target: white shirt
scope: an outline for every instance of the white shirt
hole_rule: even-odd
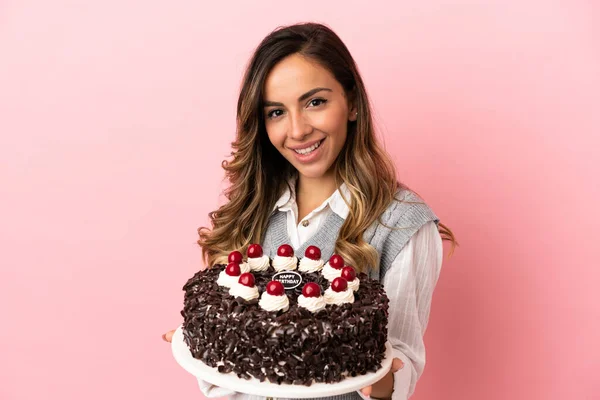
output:
[[[426,353],[423,338],[428,322],[432,295],[439,276],[443,257],[442,240],[435,223],[431,221],[422,226],[411,238],[393,261],[382,282],[389,300],[388,338],[393,348],[393,356],[401,359],[405,366],[394,374],[394,389],[391,400],[405,400],[414,392],[415,386],[424,369]],[[293,191],[286,190],[277,202],[274,208],[287,213],[287,230],[294,249],[298,248],[316,233],[329,214],[334,212],[344,219],[348,216],[349,209],[339,193],[343,192],[346,198],[350,198],[345,183],[318,207],[308,214],[297,224],[298,209],[295,196],[295,182],[290,182]],[[228,396],[232,400],[262,400],[262,397],[243,394],[217,387],[199,379],[200,389],[206,397],[217,397]],[[359,390],[360,395],[366,399]]]

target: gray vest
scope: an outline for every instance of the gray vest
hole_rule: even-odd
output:
[[[363,237],[366,242],[377,249],[379,256],[379,268],[373,268],[368,272],[372,279],[382,280],[393,261],[413,235],[425,224],[430,221],[434,221],[438,225],[439,219],[433,212],[414,192],[403,190],[396,193],[396,198],[403,201],[418,202],[420,204],[410,204],[394,201],[384,212],[380,218],[387,227],[376,221],[364,232]],[[316,233],[297,249],[295,249],[295,254],[299,259],[303,257],[307,247],[313,245],[320,248],[323,260],[328,260],[333,255],[335,243],[340,229],[345,220],[338,215],[331,212]],[[270,220],[262,242],[263,252],[273,259],[276,255],[278,247],[284,244],[292,244],[287,232],[287,220],[285,212],[275,211]],[[326,400],[362,400],[358,393],[353,392],[347,394],[319,399]]]

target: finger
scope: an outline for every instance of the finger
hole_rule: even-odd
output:
[[[371,395],[372,391],[372,386],[368,386],[366,387],[361,389],[362,394],[368,397]]]
[[[391,371],[394,373],[403,368],[404,366],[404,365],[403,361],[398,358],[394,358],[392,362],[392,364]]]
[[[172,341],[172,337],[175,331],[176,330],[172,330],[162,335],[163,340],[167,342],[171,342]]]

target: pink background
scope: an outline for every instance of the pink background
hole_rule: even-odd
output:
[[[453,258],[446,260],[435,296],[427,335],[428,363],[413,399],[422,400],[589,399],[598,397],[600,303],[597,293],[600,265],[591,241],[598,238],[600,98],[600,49],[599,8],[589,2],[525,1],[477,1],[329,2],[73,1],[18,1],[0,2],[0,265],[0,399],[136,399],[201,398],[194,379],[176,364],[160,334],[180,324],[181,286],[201,265],[196,228],[207,223],[207,214],[222,201],[221,160],[228,155],[234,135],[235,102],[244,65],[261,38],[278,25],[307,20],[326,22],[346,41],[364,75],[387,146],[397,162],[402,180],[418,190],[462,243]]]

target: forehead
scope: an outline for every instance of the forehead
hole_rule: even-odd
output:
[[[318,63],[297,54],[293,54],[285,58],[275,65],[269,73],[265,81],[264,89],[265,99],[272,101],[279,101],[289,99],[295,101],[302,94],[316,87],[326,87],[331,89],[337,93],[343,93],[342,87],[332,74]]]

